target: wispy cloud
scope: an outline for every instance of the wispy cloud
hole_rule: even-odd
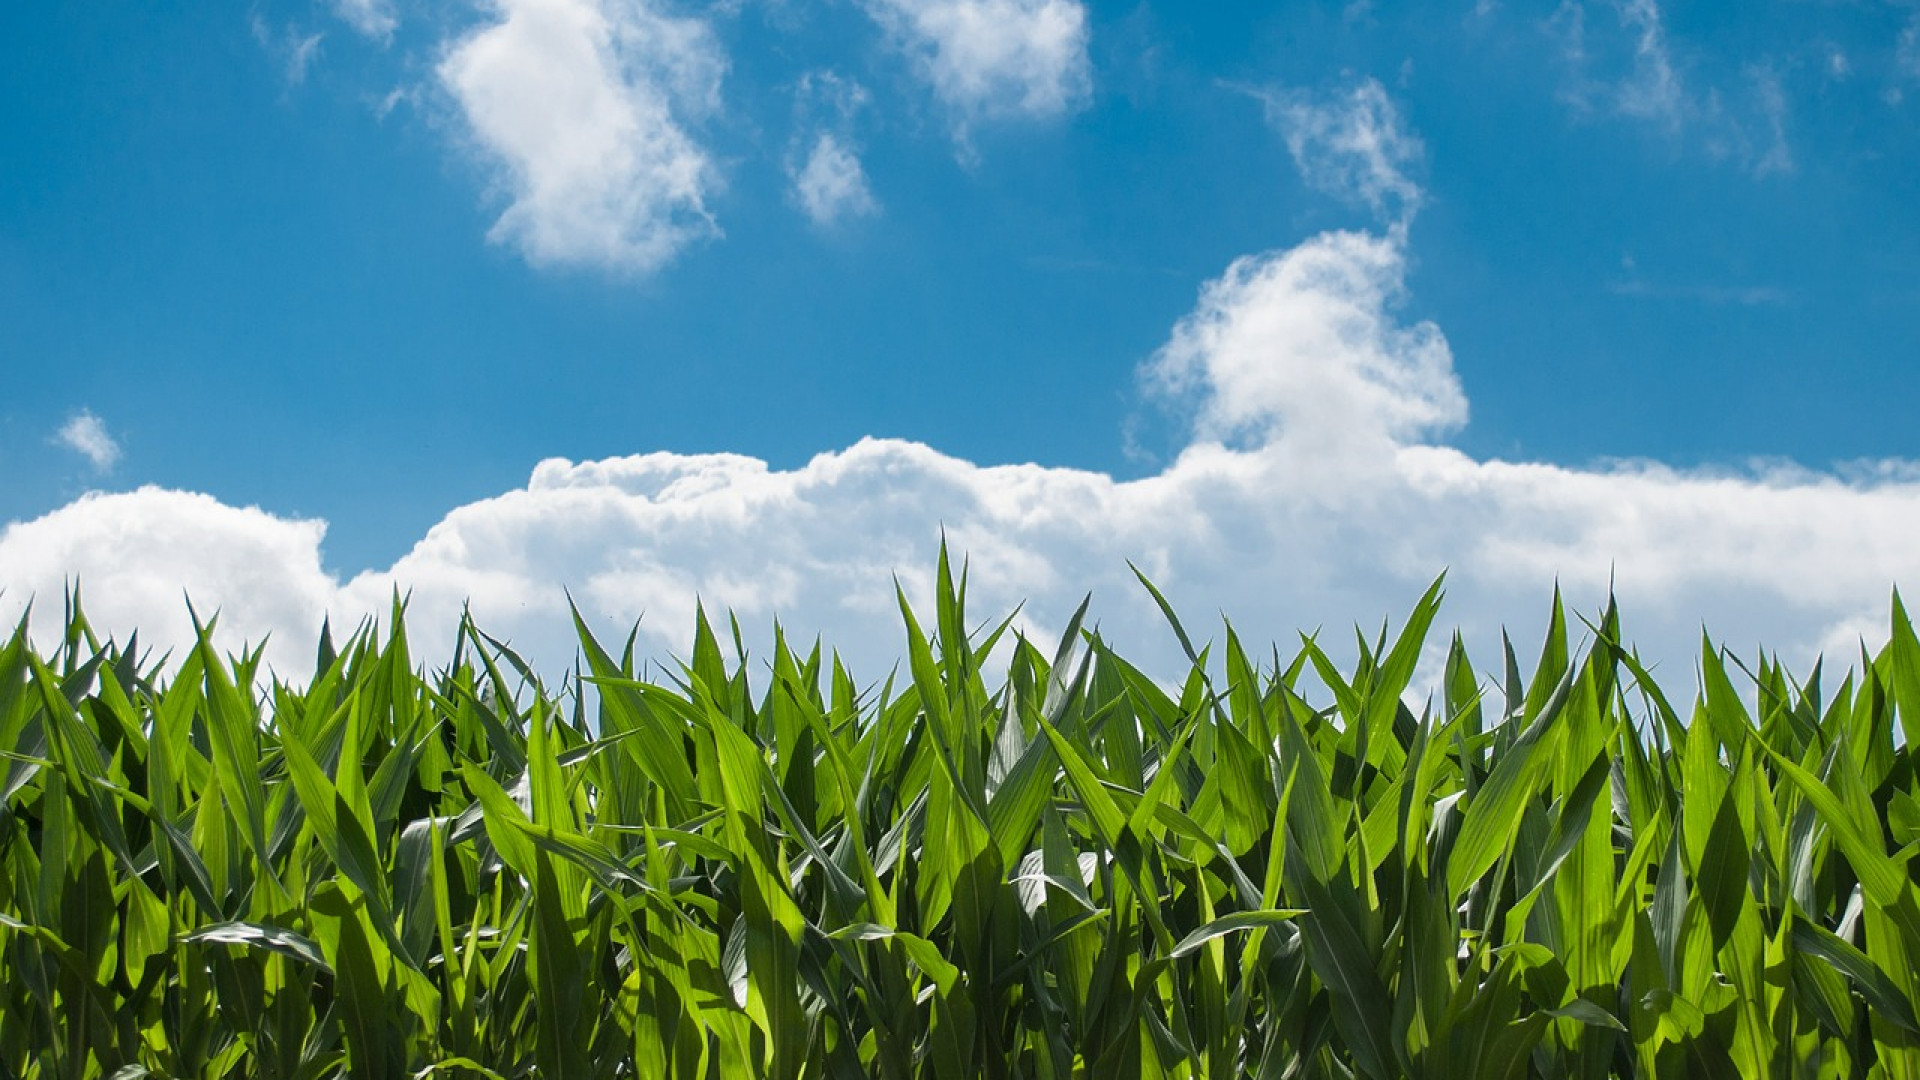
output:
[[[1050,118],[1077,111],[1090,99],[1089,16],[1081,0],[862,0],[864,7],[912,62],[916,71],[951,114],[961,140],[980,122],[1016,118]]]
[[[1339,198],[1368,206],[1383,222],[1405,224],[1411,220],[1423,200],[1423,191],[1408,173],[1425,152],[1421,141],[1406,128],[1385,87],[1370,77],[1334,94],[1266,89],[1251,91],[1263,102],[1268,119],[1282,137],[1303,178],[1316,189]]]
[[[289,87],[302,85],[318,55],[325,36],[318,32],[304,33],[292,26],[277,32],[256,14],[250,20],[250,29],[255,41],[282,64],[283,78]]]
[[[1772,174],[1789,174],[1795,171],[1796,163],[1786,131],[1788,108],[1778,73],[1770,66],[1755,66],[1748,71],[1755,87],[1765,130],[1763,138],[1765,149],[1759,152],[1753,167],[1754,175],[1762,177]]]
[[[689,132],[685,122],[717,113],[727,58],[705,22],[664,14],[649,0],[499,0],[495,20],[455,42],[438,68],[439,80],[457,104],[476,148],[491,166],[507,205],[490,232],[494,241],[511,244],[534,264],[571,264],[642,273],[658,268],[690,243],[719,231],[705,202],[719,180],[711,157]]]
[[[1825,66],[1830,77],[1836,80],[1844,80],[1852,74],[1852,62],[1846,51],[1836,44],[1828,42],[1824,50]]]
[[[82,455],[97,472],[109,471],[121,458],[121,448],[109,432],[104,422],[89,410],[82,410],[66,422],[55,434],[55,442]]]
[[[1679,145],[1690,145],[1715,158],[1729,160],[1757,177],[1793,173],[1796,163],[1789,135],[1790,108],[1782,79],[1782,65],[1767,57],[1754,60],[1719,79],[1687,60],[1699,58],[1675,45],[1659,0],[1563,0],[1543,25],[1548,36],[1557,42],[1566,71],[1559,96],[1579,117],[1615,117],[1647,124]],[[1846,59],[1835,50],[1825,60],[1836,77],[1845,72]]]
[[[873,194],[852,132],[858,115],[869,104],[869,92],[859,83],[830,70],[809,71],[795,86],[794,101],[796,132],[787,155],[787,171],[795,204],[818,226],[830,227],[847,219],[877,214],[881,206]]]
[[[1633,62],[1630,75],[1616,86],[1617,105],[1624,114],[1659,121],[1675,129],[1680,125],[1685,104],[1685,91],[1675,70],[1668,44],[1663,15],[1656,0],[1626,0],[1618,5],[1621,26],[1633,36]]]
[[[1687,91],[1669,48],[1663,15],[1656,0],[1611,0],[1600,6],[1585,0],[1563,0],[1544,26],[1558,41],[1570,74],[1560,93],[1564,100],[1581,112],[1607,112],[1653,121],[1676,133],[1685,121],[1688,105]],[[1603,5],[1612,17],[1611,24],[1604,17],[1598,29],[1589,25],[1588,11]]]
[[[390,40],[398,25],[397,11],[393,0],[332,0],[332,6],[336,16],[362,35],[384,43]]]
[[[832,133],[821,132],[807,156],[804,163],[791,171],[795,196],[804,212],[816,225],[831,226],[850,218],[873,215],[880,207],[870,191],[865,172],[858,157]]]
[[[1774,286],[1664,285],[1635,279],[1616,282],[1609,286],[1609,291],[1617,295],[1653,299],[1684,300],[1716,305],[1759,306],[1778,306],[1792,303],[1795,297],[1791,291]]]

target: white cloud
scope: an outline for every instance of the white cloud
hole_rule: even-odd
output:
[[[310,68],[317,55],[323,36],[316,33],[299,38],[290,44],[286,61],[286,75],[289,85],[298,85],[303,83]]]
[[[15,617],[31,598],[39,605],[34,629],[43,635],[55,635],[63,589],[74,580],[82,587],[84,608],[97,627],[112,628],[123,642],[136,628],[143,643],[178,650],[192,639],[185,598],[189,596],[203,621],[218,612],[226,643],[257,642],[271,634],[271,650],[285,666],[308,660],[327,606],[338,602],[337,583],[322,571],[318,552],[326,527],[319,521],[283,519],[254,508],[234,508],[205,495],[143,487],[132,492],[88,495],[32,522],[9,524],[0,534],[0,566],[5,566],[0,605]]]
[[[850,123],[856,115],[870,104],[871,94],[862,84],[831,69],[816,69],[804,73],[795,84],[793,92],[796,115],[826,115],[840,123]]]
[[[1278,129],[1304,179],[1321,191],[1365,204],[1385,221],[1409,222],[1419,206],[1423,193],[1407,172],[1425,153],[1421,141],[1407,130],[1384,87],[1371,77],[1336,95],[1318,95],[1301,91],[1257,91],[1271,123]]]
[[[335,15],[365,37],[384,42],[390,40],[398,25],[398,20],[393,0],[331,0]]]
[[[1657,284],[1634,278],[1609,285],[1609,291],[1617,295],[1670,300],[1688,300],[1712,305],[1765,306],[1779,306],[1793,303],[1796,298],[1792,291],[1777,286],[1759,285],[1732,286],[1718,285],[1683,285]]]
[[[849,218],[873,215],[880,207],[871,192],[865,172],[857,155],[831,132],[821,132],[803,164],[790,170],[796,201],[816,225],[830,226]]]
[[[1580,116],[1605,115],[1641,122],[1663,132],[1676,146],[1689,145],[1716,159],[1729,161],[1759,178],[1793,172],[1797,165],[1788,134],[1789,105],[1779,63],[1767,56],[1740,66],[1746,86],[1696,51],[1674,45],[1659,0],[1564,0],[1544,25],[1548,34],[1558,39],[1567,70],[1560,97]],[[1833,78],[1846,75],[1848,59],[1829,43],[1824,60]],[[1611,17],[1587,18],[1596,11],[1610,12]]]
[[[659,267],[689,243],[718,231],[705,203],[717,180],[712,160],[683,124],[717,111],[726,58],[705,22],[663,14],[648,0],[498,0],[495,21],[455,42],[438,68],[439,79],[458,105],[476,146],[496,168],[508,205],[489,233],[493,240],[514,245],[533,264],[576,264],[616,270],[645,271]]]
[[[1767,132],[1766,149],[1759,154],[1753,169],[1755,175],[1790,174],[1795,170],[1796,164],[1786,132],[1787,105],[1778,74],[1769,67],[1758,67],[1751,72]]]
[[[1836,80],[1844,80],[1852,73],[1852,63],[1846,52],[1837,45],[1829,42],[1826,46],[1826,55],[1827,67],[1829,75]]]
[[[1690,110],[1690,98],[1673,60],[1662,12],[1656,0],[1606,0],[1613,15],[1613,26],[1590,30],[1587,19],[1589,0],[1564,0],[1545,24],[1550,34],[1558,37],[1571,74],[1561,96],[1582,113],[1596,109],[1654,122],[1677,134]]]
[[[1658,121],[1676,128],[1681,124],[1685,95],[1668,47],[1663,16],[1656,0],[1627,0],[1619,5],[1620,24],[1634,36],[1632,74],[1618,86],[1618,106],[1624,114]]]
[[[961,136],[978,121],[1018,117],[1047,118],[1074,112],[1086,103],[1091,90],[1088,14],[1081,0],[863,0],[867,11],[911,58],[919,75],[929,84],[938,100],[952,111]]]
[[[325,611],[338,627],[381,612],[395,589],[410,592],[417,656],[445,656],[461,607],[553,672],[573,653],[566,588],[595,628],[619,636],[639,616],[653,656],[686,649],[695,602],[735,611],[760,643],[773,616],[804,639],[819,631],[866,678],[879,678],[900,656],[893,576],[924,606],[940,534],[972,560],[975,615],[991,618],[1026,600],[1025,623],[1044,641],[1092,589],[1095,616],[1121,651],[1164,673],[1178,669],[1178,649],[1126,564],[1133,561],[1165,589],[1193,631],[1210,634],[1215,611],[1232,615],[1245,640],[1289,642],[1293,630],[1325,627],[1335,648],[1351,626],[1400,612],[1438,572],[1449,571],[1444,625],[1460,627],[1483,666],[1495,666],[1501,625],[1524,644],[1537,633],[1556,581],[1577,609],[1593,613],[1614,581],[1631,638],[1684,685],[1702,623],[1740,648],[1762,640],[1801,670],[1817,649],[1846,664],[1854,640],[1883,623],[1889,586],[1920,581],[1920,464],[1893,462],[1843,475],[1777,467],[1711,472],[1632,462],[1585,468],[1473,458],[1441,441],[1469,409],[1440,328],[1397,317],[1407,263],[1407,231],[1336,232],[1234,262],[1199,298],[1143,374],[1149,386],[1185,401],[1195,419],[1191,443],[1161,472],[1136,480],[1036,464],[984,467],[912,442],[869,439],[786,471],[743,456],[658,453],[588,462],[543,461],[525,487],[453,509],[392,566],[340,581],[321,569],[323,526],[161,489],[93,496],[0,533],[0,623],[33,597],[52,598],[78,573],[98,627],[176,645],[185,634],[182,588],[205,609],[221,607],[228,644],[274,632],[274,662],[298,672]]]
[[[1585,9],[1580,0],[1563,0],[1551,16],[1544,21],[1543,27],[1551,35],[1559,39],[1564,59],[1577,69],[1583,67],[1587,61],[1585,18]],[[1568,88],[1569,95],[1579,96],[1580,86]],[[1580,97],[1579,104],[1585,104],[1584,97]]]
[[[1473,458],[1434,440],[1467,410],[1438,329],[1394,318],[1405,255],[1394,238],[1334,232],[1285,251],[1242,259],[1208,287],[1153,365],[1154,375],[1184,385],[1196,405],[1197,436],[1167,469],[1139,480],[1037,465],[982,467],[912,442],[868,440],[787,471],[744,456],[655,454],[580,463],[544,461],[525,488],[454,509],[393,566],[340,583],[320,571],[321,526],[157,489],[89,498],[0,535],[4,620],[30,595],[55,596],[67,574],[82,574],[99,626],[178,641],[183,586],[239,636],[275,631],[281,664],[303,665],[322,609],[339,625],[382,610],[394,588],[410,591],[420,656],[444,650],[461,606],[555,671],[572,653],[564,586],[601,631],[618,635],[639,615],[653,655],[686,648],[695,598],[736,613],[760,638],[776,613],[797,634],[822,632],[871,678],[899,656],[892,574],[923,602],[940,530],[973,561],[976,608],[982,618],[1027,600],[1027,625],[1054,634],[1087,589],[1108,635],[1127,652],[1171,671],[1178,652],[1125,565],[1133,560],[1163,586],[1196,630],[1224,609],[1250,640],[1288,639],[1294,629],[1326,626],[1337,643],[1347,626],[1399,612],[1437,572],[1450,567],[1447,624],[1460,626],[1489,666],[1501,624],[1533,635],[1556,580],[1590,613],[1615,579],[1632,637],[1684,679],[1702,621],[1743,648],[1760,639],[1801,665],[1819,648],[1845,663],[1854,634],[1883,620],[1889,585],[1920,580],[1920,552],[1903,540],[1920,528],[1920,468],[1893,465],[1856,479],[1800,471],[1684,472],[1642,462],[1587,469]]]
[[[121,457],[121,448],[108,431],[103,421],[89,410],[82,410],[60,428],[54,437],[57,443],[84,456],[95,470],[104,472],[112,468]]]
[[[281,62],[285,81],[289,87],[302,85],[319,54],[324,35],[318,33],[302,34],[297,28],[290,26],[278,34],[258,15],[250,17],[250,28],[256,43]]]
[[[1384,315],[1400,291],[1404,268],[1403,246],[1392,239],[1340,231],[1322,235],[1288,252],[1238,260],[1202,291],[1197,310],[1182,321],[1150,367],[1148,376],[1157,386],[1197,396],[1198,434],[1212,440],[1248,438],[1267,447],[1301,450],[1333,467],[1370,464],[1393,447],[1464,424],[1467,410],[1443,335],[1431,322],[1402,328]]]

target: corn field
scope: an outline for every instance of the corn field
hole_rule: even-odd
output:
[[[0,1077],[1076,1078],[1920,1077],[1920,900],[1911,860],[1920,832],[1912,727],[1920,721],[1920,644],[1895,596],[1890,643],[1831,688],[1762,657],[1745,667],[1704,641],[1697,676],[1658,687],[1624,640],[1615,610],[1571,626],[1558,601],[1529,675],[1511,645],[1483,672],[1454,637],[1438,684],[1423,703],[1408,693],[1442,600],[1437,582],[1394,635],[1360,640],[1345,670],[1313,638],[1251,654],[1233,631],[1201,650],[1154,591],[1192,666],[1178,684],[1150,679],[1075,616],[1049,656],[1001,624],[973,627],[944,553],[930,627],[901,598],[905,651],[894,677],[863,685],[817,645],[751,657],[700,617],[690,657],[659,668],[580,629],[579,667],[550,689],[509,648],[467,623],[445,668],[415,667],[401,620],[322,642],[310,679],[291,683],[264,674],[258,651],[223,658],[205,626],[194,649],[160,660],[98,638],[74,602],[59,647],[37,653],[23,624],[0,649]]]

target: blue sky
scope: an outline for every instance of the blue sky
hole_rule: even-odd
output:
[[[1661,6],[1656,0],[1186,5],[1058,0],[510,0],[496,4],[337,0],[132,11],[16,4],[0,14],[0,464],[14,603],[70,573],[139,596],[216,595],[246,627],[298,637],[296,626],[398,584],[424,597],[486,596],[507,575],[503,620],[582,588],[615,623],[705,597],[832,628],[872,610],[835,599],[929,557],[941,525],[978,538],[977,558],[1044,617],[1086,589],[1123,589],[1126,558],[1159,566],[1202,609],[1251,607],[1274,626],[1379,619],[1452,565],[1468,623],[1522,622],[1555,580],[1643,582],[1655,634],[1717,616],[1814,648],[1859,630],[1912,559],[1858,537],[1913,510],[1911,404],[1920,393],[1920,8],[1892,2]],[[797,527],[753,502],[756,483],[788,484],[774,505],[808,504],[817,455],[851,454],[866,439],[901,440],[907,463],[855,459],[832,505],[887,538],[869,543],[823,527],[783,573],[841,581],[830,595],[745,581]],[[430,558],[428,532],[494,536],[542,460],[606,464],[592,483],[645,503],[580,532],[565,517],[522,520],[497,561]],[[1672,555],[1775,518],[1779,500],[1836,499],[1837,547],[1785,541],[1742,573]],[[1048,495],[1105,484],[1074,527],[1113,542],[1105,550],[992,503],[1011,475],[982,469],[1032,463]],[[1245,489],[1213,502],[1180,465],[1217,448],[1232,475],[1287,468],[1273,499],[1322,499],[1313,532]],[[1443,514],[1454,489],[1477,491],[1467,515],[1510,524],[1402,551],[1382,500]],[[1346,429],[1373,429],[1395,452],[1391,500],[1361,480],[1304,484],[1298,469],[1342,477]],[[1204,540],[1108,518],[1160,489],[1206,522]],[[1814,556],[1849,570],[1822,595],[1754,589]],[[1557,468],[1545,492],[1599,485],[1587,510],[1543,506],[1500,478]],[[663,471],[711,476],[701,510],[665,511]],[[178,530],[184,565],[104,541]],[[1271,610],[1232,584],[1252,560],[1276,583]],[[1452,488],[1407,462],[1437,447],[1459,466]],[[1289,370],[1354,370],[1368,391]],[[1545,520],[1524,559],[1500,546]],[[1729,490],[1740,507],[1696,513]]]

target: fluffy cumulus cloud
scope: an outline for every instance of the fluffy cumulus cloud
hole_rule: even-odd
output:
[[[342,580],[321,569],[322,526],[157,488],[90,497],[0,533],[0,619],[37,595],[45,604],[78,574],[97,626],[177,645],[186,628],[182,590],[204,610],[220,608],[228,644],[273,633],[269,656],[292,671],[304,664],[323,613],[340,626],[383,611],[395,591],[407,592],[421,656],[444,655],[461,608],[553,672],[574,654],[568,592],[598,632],[621,636],[637,618],[652,656],[686,650],[696,605],[733,611],[761,644],[775,617],[804,639],[820,632],[866,677],[879,678],[900,656],[895,580],[918,605],[930,600],[932,559],[942,536],[971,562],[977,616],[997,616],[1024,602],[1023,625],[1045,644],[1089,590],[1102,631],[1128,654],[1167,674],[1177,670],[1178,649],[1128,565],[1147,572],[1200,632],[1224,610],[1248,640],[1288,642],[1295,629],[1325,628],[1336,649],[1355,620],[1374,628],[1447,570],[1446,624],[1459,627],[1483,666],[1494,667],[1501,626],[1523,642],[1538,634],[1556,583],[1576,609],[1594,613],[1614,588],[1632,638],[1673,676],[1685,680],[1703,623],[1744,650],[1763,641],[1801,669],[1820,650],[1845,664],[1861,636],[1879,637],[1891,585],[1920,581],[1920,466],[1895,462],[1838,475],[1782,468],[1708,472],[1634,462],[1587,468],[1475,458],[1444,442],[1469,412],[1442,330],[1401,316],[1410,231],[1399,221],[1378,232],[1332,232],[1236,261],[1207,286],[1142,373],[1146,383],[1194,417],[1189,444],[1160,473],[1134,480],[1037,464],[983,467],[914,442],[869,439],[785,471],[744,456],[657,453],[595,461],[543,461],[525,487],[453,509],[393,565]],[[1310,172],[1320,145],[1352,145],[1380,113],[1335,101],[1330,121],[1295,151]],[[1362,199],[1376,173],[1339,171]]]
[[[514,245],[534,264],[577,264],[624,271],[647,271],[658,267],[689,243],[717,230],[705,203],[717,179],[711,157],[690,132],[687,124],[716,112],[727,59],[708,26],[699,20],[666,14],[649,0],[497,0],[491,21],[452,44],[438,67],[438,79],[457,105],[474,146],[494,170],[506,206],[490,232],[495,241]]]
[[[830,226],[847,219],[875,214],[880,207],[871,192],[865,172],[856,153],[838,137],[830,132],[821,132],[803,162],[791,170],[794,196],[801,208],[815,224]]]
[[[121,449],[117,441],[112,437],[103,421],[89,410],[82,410],[66,422],[55,434],[55,442],[83,456],[96,471],[107,471],[117,463],[121,455]]]
[[[407,592],[423,650],[444,649],[461,607],[556,671],[572,653],[566,591],[600,631],[618,636],[637,618],[654,656],[686,648],[695,603],[732,610],[762,639],[775,616],[797,632],[820,633],[875,678],[899,655],[894,579],[922,603],[940,535],[971,559],[979,613],[1000,613],[1025,600],[1025,623],[1044,641],[1090,589],[1104,633],[1168,671],[1178,652],[1127,566],[1130,560],[1157,581],[1197,627],[1224,609],[1249,638],[1287,640],[1295,629],[1326,626],[1336,643],[1355,619],[1371,624],[1404,607],[1441,569],[1449,570],[1448,618],[1490,664],[1501,625],[1534,634],[1556,581],[1590,613],[1615,584],[1635,639],[1684,679],[1702,622],[1745,647],[1760,639],[1800,664],[1821,648],[1846,661],[1859,634],[1876,634],[1892,583],[1920,581],[1920,553],[1904,540],[1920,528],[1920,471],[1897,465],[1852,478],[1791,471],[1683,472],[1641,462],[1587,469],[1473,458],[1437,441],[1467,410],[1439,330],[1397,318],[1404,255],[1398,238],[1336,232],[1237,263],[1209,286],[1152,365],[1152,379],[1178,381],[1197,409],[1193,441],[1163,472],[1137,480],[1038,465],[982,467],[910,441],[867,440],[786,471],[740,456],[653,454],[591,462],[544,461],[524,488],[454,509],[393,566],[340,582],[320,570],[321,525],[223,505],[208,497],[153,489],[87,498],[0,536],[8,618],[31,596],[52,597],[77,573],[100,626],[175,642],[184,630],[183,589],[204,609],[221,608],[229,642],[274,632],[272,656],[297,669],[324,611],[339,625],[382,610],[396,589]]]
[[[865,7],[913,63],[941,103],[951,110],[962,132],[977,121],[1013,117],[1051,118],[1083,107],[1091,89],[1088,12],[1081,0],[865,0]]]
[[[1276,255],[1242,258],[1202,291],[1197,310],[1178,325],[1150,368],[1150,378],[1164,389],[1191,394],[1196,401],[1199,435],[1217,440],[1249,439],[1260,446],[1296,448],[1324,461],[1330,476],[1340,466],[1368,461],[1386,448],[1459,426],[1466,420],[1467,403],[1455,377],[1445,338],[1431,322],[1403,327],[1381,315],[1402,288],[1405,249],[1395,238],[1335,231]]]
[[[218,613],[224,641],[236,645],[268,638],[276,657],[309,656],[325,613],[342,598],[336,581],[321,571],[320,553],[325,523],[279,517],[255,508],[234,508],[206,495],[144,487],[128,493],[87,495],[39,519],[8,525],[0,535],[0,606],[13,618],[30,603],[36,605],[35,630],[55,633],[65,591],[78,584],[89,619],[124,640],[137,629],[143,642],[176,648],[192,639],[188,597],[203,620]]]

